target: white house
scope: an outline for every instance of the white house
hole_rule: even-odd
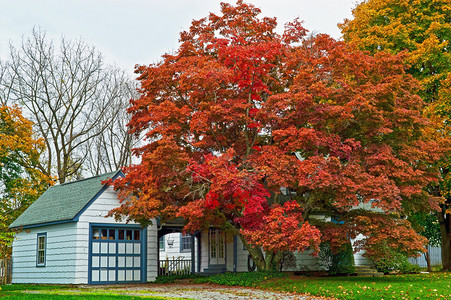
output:
[[[13,243],[12,262],[12,283],[97,284],[104,283],[153,281],[157,275],[157,231],[156,224],[145,228],[133,223],[118,223],[111,217],[105,218],[108,212],[119,204],[116,193],[111,187],[101,184],[105,179],[123,175],[120,171],[78,181],[52,186],[21,215],[9,227],[24,229],[17,233]]]
[[[147,229],[136,223],[117,222],[111,217],[105,217],[111,209],[119,206],[116,192],[109,186],[101,184],[108,178],[114,179],[124,174],[118,171],[73,182],[52,186],[11,224],[10,228],[22,229],[17,233],[13,243],[12,258],[12,283],[19,283],[92,284],[153,282],[158,274],[164,274],[173,259],[183,259],[187,264],[183,266],[191,273],[245,272],[249,270],[249,254],[237,236],[228,241],[220,230],[213,228],[187,236],[181,236],[183,226],[182,219],[160,225],[157,219]],[[320,270],[325,268],[321,262],[307,252],[295,254],[298,264],[293,270]],[[356,265],[360,264],[361,253],[357,253]]]

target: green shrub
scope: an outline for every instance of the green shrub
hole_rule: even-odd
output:
[[[223,285],[234,286],[241,286],[254,287],[258,286],[263,282],[270,279],[287,277],[287,274],[279,272],[244,272],[240,273],[226,273],[218,274],[202,278],[195,279],[194,281],[197,283],[211,283]]]
[[[333,253],[328,243],[322,243],[320,246],[320,252],[319,256],[325,263],[328,268],[330,275],[347,274],[351,274],[355,272],[354,257],[351,243],[346,244],[342,246],[342,247],[338,253]]]
[[[385,274],[392,273],[390,272],[395,272],[403,274],[407,274],[418,273],[420,272],[420,267],[412,264],[408,261],[408,257],[404,254],[394,250],[388,247],[384,250],[384,256],[380,257],[370,257],[370,258],[379,272],[383,272]]]

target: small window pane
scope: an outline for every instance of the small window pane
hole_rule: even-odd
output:
[[[108,257],[106,256],[102,256],[101,259],[100,267],[102,268],[106,268],[107,266],[107,261]]]
[[[114,229],[110,229],[109,232],[109,238],[110,240],[114,240],[115,238],[115,230]]]
[[[116,270],[109,270],[109,281],[114,281],[116,280],[115,271]]]
[[[38,254],[38,264],[44,264],[45,260],[44,251],[39,251]]]
[[[191,249],[191,235],[182,235],[181,242],[181,250],[183,251],[187,251]]]
[[[125,235],[124,234],[124,230],[120,229],[122,230],[118,230],[118,239],[120,240],[124,240]]]
[[[99,253],[99,242],[95,242],[93,243],[92,244],[92,253]]]
[[[99,270],[92,270],[92,281],[99,281]]]
[[[126,267],[129,268],[133,267],[133,257],[131,256],[126,256]]]
[[[134,262],[133,267],[136,268],[140,268],[140,262],[141,258],[136,256],[135,258],[134,256]]]
[[[108,253],[108,243],[101,243],[101,253],[104,254]]]
[[[132,230],[126,230],[126,240],[132,240]]]
[[[160,251],[164,251],[165,249],[165,240],[164,236],[163,236],[159,238],[159,249]]]
[[[110,256],[109,259],[108,267],[111,268],[115,268],[116,266],[116,257],[112,256]]]
[[[134,254],[140,254],[140,252],[141,244],[137,243],[134,243]]]
[[[125,270],[118,270],[118,281],[125,281]]]
[[[131,270],[126,270],[126,281],[133,281],[133,271]]]
[[[140,240],[140,231],[138,230],[134,230],[134,240]]]
[[[126,246],[126,253],[129,254],[133,254],[133,244],[131,243],[127,243]]]
[[[107,239],[107,233],[108,233],[107,229],[101,229],[101,239],[103,240]]]
[[[140,270],[134,270],[134,281],[139,281],[141,280],[140,275]]]
[[[121,268],[125,267],[125,258],[124,256],[120,256],[119,258],[118,256],[118,267]]]
[[[97,240],[98,239],[100,238],[100,230],[98,229],[94,229],[93,232],[93,239]]]
[[[99,266],[99,257],[97,256],[92,256],[92,267],[94,268],[98,268]]]
[[[107,281],[107,271],[105,270],[101,270],[100,277],[100,281]]]

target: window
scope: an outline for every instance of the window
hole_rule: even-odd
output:
[[[191,249],[191,235],[187,234],[183,234],[181,235],[180,246],[180,251],[183,252],[190,251]]]
[[[163,236],[159,238],[159,249],[160,251],[164,251],[165,249],[165,240],[164,236]]]
[[[39,266],[45,266],[46,260],[46,233],[38,233],[37,236],[37,256],[36,265]]]

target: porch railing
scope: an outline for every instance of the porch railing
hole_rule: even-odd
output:
[[[178,258],[173,258],[175,259],[170,259],[160,260],[159,263],[158,274],[159,276],[180,275],[184,275],[191,274],[191,261],[190,259]]]
[[[0,284],[2,285],[11,283],[12,273],[12,260],[10,259],[0,259]]]

